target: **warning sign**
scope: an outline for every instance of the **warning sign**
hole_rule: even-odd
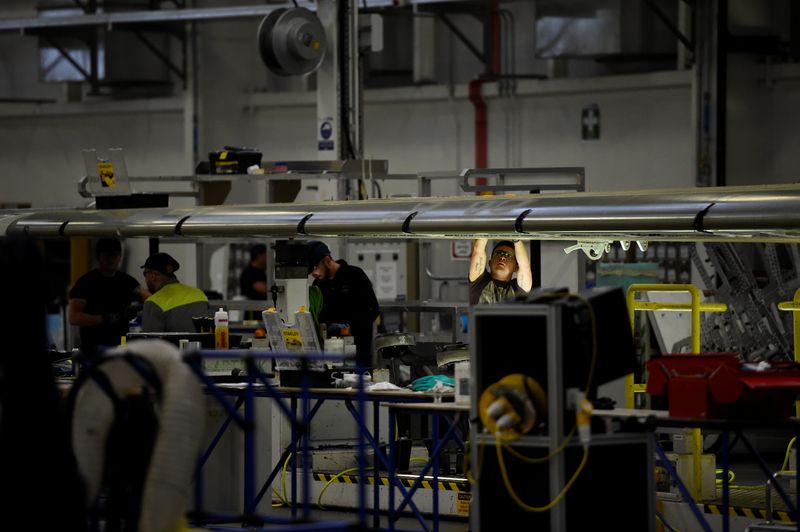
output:
[[[472,252],[472,241],[451,241],[451,258],[454,260],[469,260]]]
[[[302,352],[303,348],[303,345],[300,331],[295,329],[285,329],[281,331],[281,332],[288,351],[295,352]]]
[[[456,513],[463,515],[468,515],[472,496],[471,492],[457,492],[456,507]]]
[[[114,171],[113,164],[109,162],[98,162],[97,167],[98,173],[100,177],[101,186],[104,188],[116,188],[116,177]]]

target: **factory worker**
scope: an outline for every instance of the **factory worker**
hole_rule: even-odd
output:
[[[195,332],[191,317],[208,316],[208,301],[206,295],[200,289],[180,283],[175,274],[180,265],[173,257],[166,253],[157,253],[150,256],[142,266],[143,272],[148,288],[153,295],[145,301],[142,316],[142,332]]]
[[[498,242],[494,247],[489,262],[489,271],[486,270],[486,253],[487,239],[475,239],[471,256],[469,275],[470,304],[487,303],[495,303],[511,299],[518,295],[523,295],[528,293],[532,287],[532,276],[530,260],[525,244],[518,240],[512,242],[507,240]]]
[[[243,270],[240,276],[240,293],[249,299],[256,300],[266,300],[268,291],[266,270],[267,264],[267,247],[263,244],[256,244],[250,248],[249,252],[250,256],[250,260],[247,266]]]
[[[98,239],[95,247],[97,267],[80,277],[70,291],[68,317],[71,325],[80,327],[80,343],[83,354],[90,359],[96,358],[98,347],[110,347],[119,345],[122,336],[128,334],[128,321],[135,316],[135,309],[130,307],[132,301],[144,301],[151,295],[133,277],[119,270],[122,256],[122,247],[119,240],[112,238]]]
[[[327,325],[336,324],[349,324],[354,339],[359,363],[370,366],[373,335],[373,325],[379,313],[379,306],[371,282],[362,269],[348,264],[343,259],[333,261],[329,247],[321,241],[313,241],[309,243],[307,258],[308,272],[314,279],[313,286],[318,287],[322,294],[322,307],[319,313],[318,321]]]
[[[251,300],[266,300],[268,290],[266,269],[267,265],[267,247],[263,244],[256,244],[249,249],[250,259],[249,263],[242,271],[239,278],[240,284],[240,294]],[[243,319],[254,320],[260,320],[261,316],[260,312],[256,311],[246,311]]]

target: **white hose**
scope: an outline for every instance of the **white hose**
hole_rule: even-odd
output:
[[[162,402],[158,405],[159,427],[145,483],[139,525],[140,532],[174,531],[179,527],[190,504],[192,480],[197,457],[201,449],[205,411],[200,384],[187,365],[182,362],[178,349],[170,343],[158,339],[134,341],[108,352],[110,359],[99,368],[108,378],[115,392],[122,397],[132,390],[140,389],[145,382],[132,366],[119,356],[128,353],[139,355],[151,363],[162,384]],[[102,479],[105,445],[114,414],[112,402],[94,381],[87,380],[77,394],[73,418],[73,443],[78,464],[86,481],[88,501],[95,501]]]

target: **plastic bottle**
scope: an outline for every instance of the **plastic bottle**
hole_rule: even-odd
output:
[[[215,347],[218,349],[227,349],[229,346],[229,325],[228,314],[222,307],[214,314],[215,334]]]

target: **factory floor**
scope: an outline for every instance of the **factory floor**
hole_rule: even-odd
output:
[[[311,519],[318,521],[335,521],[357,524],[358,516],[357,512],[349,511],[323,510],[314,508],[311,512]],[[469,524],[465,518],[444,518],[439,520],[439,530],[442,532],[467,532],[469,529]],[[420,524],[414,517],[401,517],[395,524],[395,528],[399,530],[423,530]],[[291,510],[287,508],[274,508],[271,514],[272,517],[283,519],[291,519]],[[381,515],[380,529],[388,529],[388,520],[386,515]],[[367,525],[371,528],[373,527],[373,516],[369,513]],[[432,529],[432,522],[429,517],[427,524],[428,528]],[[238,525],[231,525],[232,529],[238,527]]]

